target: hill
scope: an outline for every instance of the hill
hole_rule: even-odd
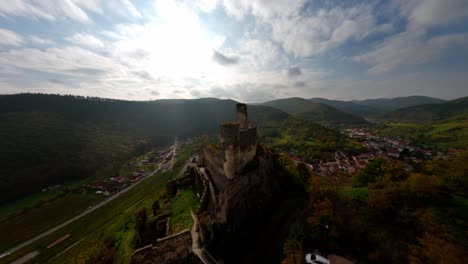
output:
[[[468,115],[468,97],[465,97],[450,101],[448,101],[443,103],[429,104],[410,107],[401,109],[388,113],[384,115],[384,119],[401,122],[414,122],[418,123],[427,122],[439,121],[444,119],[453,118],[457,116],[464,115]]]
[[[409,96],[405,97],[399,97],[387,99],[385,98],[378,99],[356,100],[350,102],[363,106],[371,107],[378,110],[382,112],[388,112],[403,108],[420,105],[426,104],[430,104],[441,103],[445,101],[437,98],[423,96]]]
[[[383,113],[383,111],[374,107],[359,104],[354,102],[348,101],[332,100],[324,98],[311,98],[310,101],[330,106],[335,108],[341,111],[354,115],[364,117],[369,117],[377,115]]]
[[[279,109],[288,113],[294,116],[307,120],[319,123],[325,125],[350,125],[365,124],[366,122],[363,118],[346,113],[327,105],[316,103],[306,99],[296,97],[292,98],[281,99],[270,101],[263,104],[264,105],[273,107]]]
[[[219,134],[219,123],[234,119],[233,110],[236,102],[232,100],[222,100],[210,98],[191,100],[165,100],[138,102],[67,96],[35,94],[0,95],[0,191],[0,203],[18,198],[48,186],[90,177],[104,177],[115,174],[122,163],[130,157],[143,152],[151,146],[166,144],[173,141],[175,136],[182,138],[197,136],[203,134]],[[249,106],[250,119],[257,121],[260,131],[264,128],[273,133],[291,116],[281,111],[267,106]]]

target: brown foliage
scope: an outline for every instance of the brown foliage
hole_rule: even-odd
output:
[[[302,264],[303,260],[304,254],[302,250],[302,245],[299,241],[295,240],[287,240],[284,246],[283,250],[285,257],[281,263],[284,264]]]
[[[466,263],[465,261],[467,256],[459,246],[449,241],[439,237],[434,234],[426,233],[417,241],[421,244],[420,245],[411,247],[411,252],[409,258],[409,262],[412,264],[459,264]]]

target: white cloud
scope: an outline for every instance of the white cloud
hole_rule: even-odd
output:
[[[43,45],[52,45],[56,43],[53,40],[36,36],[32,35],[34,36],[30,36],[29,38],[32,42]]]
[[[71,36],[66,38],[66,40],[75,45],[80,45],[89,47],[94,48],[100,48],[104,47],[104,43],[100,40],[94,36],[89,34],[75,33],[75,34]]]
[[[239,48],[239,51],[241,55],[241,59],[242,67],[247,71],[267,71],[273,69],[279,69],[283,68],[287,66],[288,60],[286,56],[281,51],[273,42],[268,40],[254,39],[251,38],[240,41],[241,45]]]
[[[8,51],[0,52],[0,65],[22,69],[26,69],[60,74],[75,75],[93,75],[99,73],[111,72],[115,70],[119,69],[120,65],[108,58],[78,47],[68,46],[67,47],[55,48],[50,48],[43,50],[28,48],[17,49]]]
[[[15,17],[19,16],[22,17],[52,20],[67,18],[75,21],[87,23],[91,21],[87,11],[99,14],[104,14],[104,8],[111,12],[128,15],[138,18],[141,17],[141,13],[137,9],[130,0],[117,0],[113,1],[95,0],[49,0],[45,1],[33,0],[16,0],[12,1],[0,1],[0,16],[5,17]]]
[[[381,74],[392,70],[403,65],[415,65],[427,63],[441,56],[447,50],[451,47],[468,44],[468,34],[447,34],[430,38],[427,33],[429,28],[450,24],[464,19],[468,19],[468,3],[464,0],[449,0],[445,1],[431,0],[422,1],[420,0],[411,0],[409,1],[397,1],[397,8],[399,8],[400,13],[407,21],[407,26],[405,31],[388,37],[385,41],[361,55],[354,56],[353,60],[367,63],[370,67],[369,72],[373,74]]]
[[[37,18],[41,18],[49,20],[54,20],[55,18],[53,15],[41,9],[41,7],[36,6],[33,2],[25,0],[16,0],[14,1],[0,1],[0,15],[4,17],[11,16],[25,16]]]
[[[21,46],[24,42],[23,37],[20,35],[12,31],[0,28],[0,45],[9,46]]]
[[[402,15],[407,18],[410,23],[409,28],[423,28],[431,26],[447,25],[468,18],[468,2],[465,0],[442,0],[444,1],[436,0],[399,0],[395,2],[401,11]]]
[[[368,6],[361,5],[348,8],[336,7],[329,10],[319,10],[315,15],[306,17],[298,16],[291,19],[274,20],[272,26],[275,40],[283,44],[284,49],[298,57],[306,57],[325,52],[333,48],[338,47],[351,40],[361,40],[373,33],[375,33],[376,19],[372,12],[372,8]]]
[[[271,19],[277,17],[287,17],[297,15],[300,9],[304,4],[306,0],[291,0],[287,1],[279,0],[224,0],[223,2],[226,13],[235,17],[241,19],[246,15],[250,13],[257,17],[261,19]]]
[[[359,41],[372,34],[387,32],[393,29],[391,24],[378,25],[374,12],[374,5],[361,4],[345,8],[338,6],[331,8],[324,8],[317,10],[313,15],[305,15],[301,13],[301,8],[305,5],[305,0],[285,1],[280,0],[270,1],[263,0],[249,1],[244,1],[224,0],[224,7],[227,13],[239,19],[244,17],[248,14],[255,16],[257,28],[263,25],[271,28],[271,34],[274,40],[282,45],[285,51],[297,57],[307,57],[325,52],[329,50],[340,46],[351,40]]]

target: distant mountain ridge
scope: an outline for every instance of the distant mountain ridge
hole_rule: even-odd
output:
[[[344,112],[358,116],[363,117],[373,116],[376,115],[383,113],[381,110],[369,106],[363,105],[349,101],[332,100],[324,98],[311,98],[310,101],[323,104],[328,105]]]
[[[418,105],[440,103],[445,102],[444,100],[432,97],[424,96],[409,96],[405,97],[387,98],[372,99],[360,100],[356,100],[350,101],[357,104],[366,106],[381,110],[381,111],[386,112],[393,111],[399,109]]]
[[[321,103],[317,103],[307,99],[296,97],[288,98],[275,100],[263,103],[264,105],[276,108],[297,117],[322,124],[329,125],[350,125],[365,124],[366,122],[362,117],[356,116],[339,110],[331,106]]]
[[[399,109],[388,113],[383,116],[384,119],[393,121],[402,122],[413,122],[420,123],[438,121],[458,117],[467,117],[468,113],[468,97],[461,98],[441,103],[426,104]]]
[[[314,102],[328,105],[333,107],[344,112],[363,117],[376,117],[383,114],[402,108],[425,104],[440,103],[444,102],[444,100],[436,98],[424,96],[410,96],[406,97],[386,98],[373,99],[357,100],[347,101],[337,100],[333,100],[322,98],[311,98],[310,100]]]

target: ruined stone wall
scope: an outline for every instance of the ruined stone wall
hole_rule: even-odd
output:
[[[256,127],[241,131],[240,132],[240,137],[239,135],[240,141],[239,139],[240,143],[238,158],[238,162],[236,171],[238,174],[242,172],[245,165],[251,161],[253,160],[256,155],[257,145],[257,137],[258,139],[257,131]]]
[[[223,148],[224,156],[223,168],[225,176],[229,179],[231,179],[235,177],[237,166],[238,161],[239,145],[239,123],[226,123],[221,126],[221,144]]]
[[[220,152],[214,152],[210,150],[204,148],[203,152],[205,161],[205,167],[212,180],[219,189],[218,185],[219,186],[223,186],[227,180],[225,176],[223,167],[224,159],[223,161],[224,157]]]
[[[272,161],[264,158],[260,158],[259,163],[257,168],[249,172],[244,173],[229,181],[225,187],[218,194],[217,209],[216,207],[214,222],[223,223],[230,219],[234,221],[246,218],[250,210],[255,210],[262,206],[262,202],[268,202],[274,188],[274,180],[270,176],[274,174]]]
[[[191,251],[192,241],[190,229],[182,232],[159,240],[152,245],[147,246],[137,250],[133,253],[131,263],[141,263],[145,264],[154,263],[177,264],[187,263],[191,256]]]

